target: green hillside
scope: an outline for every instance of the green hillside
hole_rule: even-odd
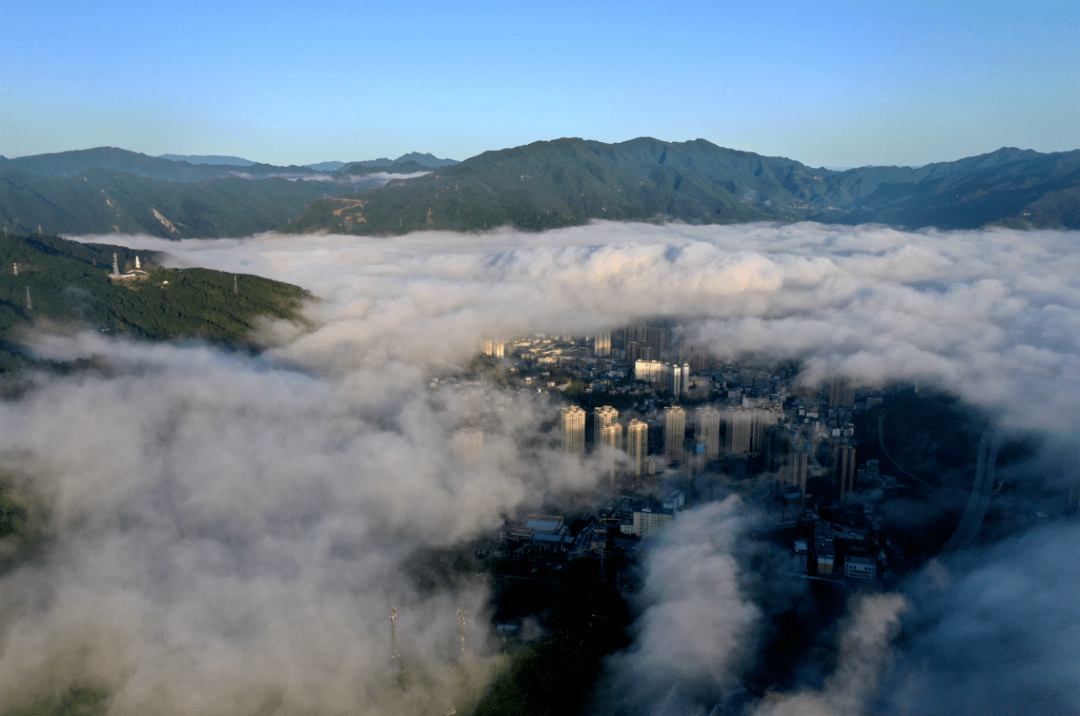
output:
[[[582,224],[592,219],[645,220],[668,218],[694,223],[810,220],[839,223],[878,222],[909,229],[922,227],[973,228],[994,224],[1041,228],[1080,228],[1075,194],[1080,188],[1080,151],[1051,154],[1009,149],[967,159],[917,168],[869,167],[841,172],[811,168],[796,161],[722,148],[703,140],[675,143],[643,138],[612,145],[574,138],[551,141],[485,153],[419,178],[391,182],[382,188],[314,201],[300,218],[279,229],[381,235],[428,229],[466,231],[509,225],[527,231]]]
[[[1020,228],[1080,229],[1080,204],[1076,201],[1080,188],[1080,150],[1048,154],[1012,148],[1004,148],[991,153],[950,162],[930,164],[919,168],[897,167],[869,167],[845,172],[830,180],[826,195],[827,201],[843,210],[837,220],[843,223],[877,222],[905,228],[933,226],[944,229],[978,228],[989,225],[1002,225]]]
[[[672,143],[644,137],[616,144],[568,138],[488,152],[448,166],[430,155],[409,154],[387,167],[381,160],[356,162],[311,181],[313,170],[303,167],[197,165],[108,148],[0,160],[0,221],[10,232],[74,234],[145,233],[166,238],[243,236],[264,231],[329,231],[369,235],[391,235],[420,230],[478,231],[506,225],[527,231],[583,224],[593,219],[646,221],[674,219],[694,224],[808,220],[841,224],[882,223],[904,230],[932,226],[953,229],[1000,225],[1021,228],[1080,229],[1080,150],[1047,154],[1011,148],[956,161],[912,167],[865,167],[841,172],[806,166],[794,160],[723,148],[704,140]],[[421,173],[425,176],[394,180],[381,187],[382,175]]]
[[[592,218],[643,220],[664,216],[700,223],[802,218],[780,212],[744,195],[764,187],[764,183],[752,178],[740,183],[721,184],[695,167],[640,157],[650,148],[630,143],[611,145],[577,139],[564,139],[484,154],[416,179],[389,182],[385,187],[365,193],[316,201],[290,226],[291,230],[328,230],[362,234],[402,233],[415,230],[434,229],[465,231],[509,225],[530,231],[585,223]],[[641,140],[652,145],[663,145],[655,140]],[[669,145],[677,152],[681,145]]]
[[[430,169],[414,161],[410,160],[409,161],[394,163],[390,165],[368,165],[361,163],[356,163],[342,169],[342,174],[353,175],[362,175],[378,173],[405,174],[420,172],[430,171]]]
[[[192,163],[183,158],[156,157],[113,147],[101,147],[92,149],[34,155],[10,159],[0,156],[0,168],[18,168],[41,176],[74,177],[92,169],[104,169],[133,175],[147,179],[176,182],[196,182],[212,179],[235,177],[238,173],[264,179],[274,174],[309,175],[317,173],[310,168],[297,166],[282,167],[254,162],[247,162],[240,166],[234,162],[240,158],[220,157],[190,157],[190,159],[223,159],[226,163]]]
[[[92,169],[72,178],[41,176],[20,169],[0,168],[0,222],[12,233],[44,232],[69,234],[143,233],[164,238],[221,237],[242,236],[272,230],[300,215],[311,201],[328,195],[356,191],[355,187],[315,181],[291,181],[281,178],[255,181],[237,178],[211,180],[199,183],[163,182],[105,169]]]
[[[213,341],[244,343],[262,315],[294,319],[302,301],[310,296],[301,288],[255,276],[230,274],[206,269],[167,269],[156,264],[156,255],[114,246],[76,243],[55,236],[35,235],[23,236],[0,236],[0,341],[17,341],[20,329],[36,322],[49,322],[54,325],[94,328],[104,332],[157,340],[181,336],[197,336]],[[132,269],[137,255],[145,271],[145,278],[110,279],[114,252],[123,271]],[[10,343],[4,353],[9,368],[15,360]]]

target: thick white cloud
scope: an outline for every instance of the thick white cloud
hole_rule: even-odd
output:
[[[740,583],[744,578],[734,554],[736,545],[749,523],[749,510],[737,496],[683,514],[659,539],[645,563],[646,576],[640,597],[642,604],[632,647],[610,658],[608,668],[613,674],[601,700],[608,703],[605,713],[697,713],[692,700],[684,694],[703,687],[714,694],[737,686],[743,663],[751,653],[760,610],[744,595]]]
[[[891,641],[899,630],[900,616],[907,608],[907,601],[899,594],[874,594],[857,598],[840,639],[838,665],[821,690],[797,693],[782,701],[764,704],[755,712],[760,716],[835,716],[873,713],[872,704],[876,696],[879,679],[891,655]]]
[[[102,241],[170,252],[174,264],[257,274],[301,285],[320,298],[304,308],[311,326],[267,325],[265,335],[274,346],[260,357],[226,356],[200,346],[128,344],[90,335],[35,339],[40,353],[58,357],[98,356],[110,371],[37,379],[21,401],[0,403],[0,466],[23,475],[50,506],[52,535],[41,558],[0,580],[0,699],[20,699],[72,677],[113,690],[112,712],[222,713],[283,706],[284,712],[379,713],[388,704],[388,608],[397,604],[403,649],[430,687],[414,697],[419,711],[457,687],[451,667],[457,603],[464,602],[481,633],[485,585],[473,579],[429,593],[406,577],[415,549],[459,543],[511,512],[558,491],[590,488],[594,472],[549,448],[536,429],[553,416],[551,404],[482,387],[471,391],[428,390],[430,377],[474,352],[479,336],[520,332],[587,333],[651,315],[680,318],[687,337],[729,358],[749,353],[802,359],[808,383],[840,372],[868,385],[903,379],[934,383],[997,412],[1012,425],[1044,429],[1072,441],[1080,425],[1080,258],[1077,232],[901,232],[878,226],[767,225],[695,227],[601,223],[539,234],[494,231],[482,234],[423,233],[385,239],[315,235],[170,242],[141,237],[98,237]],[[754,607],[735,588],[733,560],[712,542],[686,558],[714,566],[680,593],[657,598],[641,631],[642,645],[622,662],[632,672],[635,658],[655,654],[658,665],[696,654],[707,674],[724,674],[737,657],[736,635],[755,621]],[[653,625],[683,630],[701,622],[680,623],[664,604],[707,605],[709,593],[731,605],[715,639],[664,642]],[[484,461],[466,473],[450,460],[449,433],[478,414],[488,414]],[[712,508],[712,526],[726,522],[720,506]],[[658,560],[653,580],[668,574]],[[695,550],[691,540],[670,549]]]
[[[0,582],[0,700],[14,705],[48,692],[66,679],[110,690],[110,713],[233,713],[253,710],[264,700],[280,702],[287,712],[380,713],[396,706],[390,686],[388,609],[398,607],[401,650],[420,686],[410,698],[418,713],[462,685],[455,669],[458,603],[466,604],[476,658],[484,653],[486,584],[471,574],[434,592],[420,588],[408,575],[417,548],[456,544],[500,522],[501,515],[563,488],[587,486],[591,477],[579,465],[564,465],[562,451],[522,445],[553,410],[525,396],[486,401],[485,458],[467,472],[450,459],[449,434],[464,416],[485,417],[471,409],[478,399],[452,390],[430,393],[415,371],[392,371],[378,380],[359,371],[339,380],[207,348],[133,345],[84,334],[76,339],[42,339],[42,350],[95,355],[112,370],[63,378],[38,378],[22,401],[0,405],[0,457],[27,480],[23,487],[47,503],[50,513],[46,555],[6,574]],[[493,664],[487,656],[474,666],[481,676]]]
[[[690,227],[605,222],[535,235],[500,231],[469,235],[429,232],[389,238],[364,238],[330,235],[286,236],[267,235],[241,241],[187,241],[135,240],[130,243],[169,251],[180,265],[198,265],[270,276],[301,285],[327,300],[308,309],[319,328],[290,345],[288,355],[317,363],[326,361],[453,360],[472,349],[479,334],[517,331],[588,332],[645,316],[685,317],[692,339],[728,357],[750,352],[805,360],[805,379],[815,383],[838,371],[870,386],[901,378],[935,384],[1002,413],[1010,423],[1070,433],[1080,428],[1080,232],[990,230],[955,232],[903,232],[875,225],[844,227],[813,224]]]

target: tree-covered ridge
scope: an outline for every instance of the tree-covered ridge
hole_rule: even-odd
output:
[[[342,163],[338,170],[320,174],[306,167],[195,165],[109,148],[0,160],[0,224],[16,234],[37,231],[68,234],[146,233],[166,238],[243,236],[266,231],[329,231],[368,235],[390,235],[422,230],[476,231],[507,225],[526,231],[585,224],[593,219],[642,221],[672,219],[696,224],[807,220],[841,224],[882,223],[901,229],[928,227],[959,229],[997,225],[1018,228],[1080,229],[1080,150],[1047,154],[1007,147],[984,155],[918,167],[864,167],[841,172],[807,166],[793,160],[720,147],[707,141],[669,142],[644,137],[616,144],[569,138],[486,152],[458,164],[415,153],[397,159]],[[385,182],[385,174],[417,174],[422,176]]]
[[[114,147],[101,147],[92,149],[26,156],[12,159],[0,157],[0,168],[17,168],[40,176],[73,177],[94,169],[102,169],[124,173],[147,179],[174,182],[198,182],[210,179],[232,177],[239,171],[246,175],[261,177],[287,172],[291,174],[316,174],[315,170],[306,167],[294,166],[285,167],[253,162],[239,165],[233,161],[222,163],[193,163],[180,158],[155,157]],[[219,157],[225,160],[238,158]]]
[[[81,326],[153,340],[196,335],[212,341],[245,342],[262,316],[295,319],[302,301],[311,296],[299,287],[251,275],[236,275],[205,269],[168,269],[157,264],[157,255],[116,246],[83,244],[48,235],[0,236],[0,339],[10,341],[17,338],[17,329],[42,321]],[[133,270],[137,255],[145,273],[137,278],[111,279],[114,252],[122,272]]]
[[[975,228],[992,224],[1024,228],[1080,228],[1080,150],[1050,154],[1006,148],[986,155],[919,167],[867,167],[840,172],[807,166],[793,160],[722,148],[703,140],[677,143],[645,138],[614,144],[572,138],[541,142],[483,154],[424,176],[358,194],[314,201],[300,218],[279,230],[318,230],[375,235],[395,234],[428,229],[467,231],[508,225],[528,231],[582,224],[592,219],[647,220],[659,217],[697,223],[809,220],[847,224],[877,222],[907,229],[931,226],[942,228]]]
[[[95,168],[73,177],[41,176],[19,168],[0,168],[0,224],[11,233],[24,234],[34,231],[73,235],[104,234],[147,234],[169,239],[241,236],[272,230],[299,216],[310,202],[318,198],[357,191],[357,186],[318,181],[291,181],[285,178],[250,179],[224,178],[195,183],[159,181],[112,170]]]

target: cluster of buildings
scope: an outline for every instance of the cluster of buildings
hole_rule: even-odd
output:
[[[599,462],[611,494],[653,491],[679,477],[721,481],[735,475],[752,476],[754,485],[772,484],[772,493],[797,515],[806,515],[810,504],[849,504],[857,485],[895,487],[895,479],[881,475],[875,460],[860,467],[852,420],[855,412],[880,402],[881,396],[857,391],[851,383],[840,376],[818,391],[795,386],[796,365],[726,364],[712,357],[710,351],[678,341],[671,326],[641,323],[585,338],[540,335],[503,341],[484,340],[483,351],[512,365],[518,389],[549,393],[571,404],[561,408],[560,427],[563,450],[570,456]],[[853,527],[833,529],[821,519],[803,542],[810,574],[875,578],[879,562],[874,537]],[[675,519],[686,498],[641,503],[606,517],[611,524],[591,526],[586,537],[562,542],[563,549],[580,551],[585,540],[599,550],[602,534],[651,536]],[[463,430],[454,436],[454,453],[462,460],[482,449],[482,435]]]
[[[796,540],[795,547],[796,554],[807,554],[807,574],[826,576],[842,573],[845,577],[869,580],[876,579],[878,575],[878,565],[885,562],[885,553],[872,533],[867,530],[819,518],[813,524],[809,538]]]
[[[856,450],[852,427],[822,428],[817,420],[809,430],[810,421],[816,414],[806,415],[805,409],[796,409],[792,414],[775,404],[759,406],[714,401],[692,407],[669,405],[648,416],[622,418],[619,410],[607,404],[593,410],[593,451],[602,453],[612,484],[617,485],[620,473],[630,484],[656,472],[658,461],[670,469],[682,469],[698,474],[709,468],[722,471],[721,460],[754,460],[761,472],[772,473],[780,483],[789,487],[801,497],[807,495],[807,477],[812,466],[818,475],[829,473],[829,495],[836,500],[848,499],[854,490],[856,471]],[[564,450],[569,454],[584,458],[587,452],[586,429],[589,414],[579,405],[563,407],[561,424]],[[662,451],[654,456],[649,453],[649,422],[662,436]],[[626,459],[619,461],[618,453],[625,453]]]

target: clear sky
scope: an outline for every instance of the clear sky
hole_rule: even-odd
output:
[[[833,167],[947,161],[1012,146],[1050,152],[1080,148],[1080,4],[938,0],[930,2],[562,2],[309,2],[189,2],[170,4],[118,1],[3,0],[0,7],[0,152],[9,157],[109,145],[151,154],[228,154],[279,165],[366,159],[419,151],[460,160],[484,151],[571,135],[614,143],[642,135],[677,141],[704,138],[719,145]]]

